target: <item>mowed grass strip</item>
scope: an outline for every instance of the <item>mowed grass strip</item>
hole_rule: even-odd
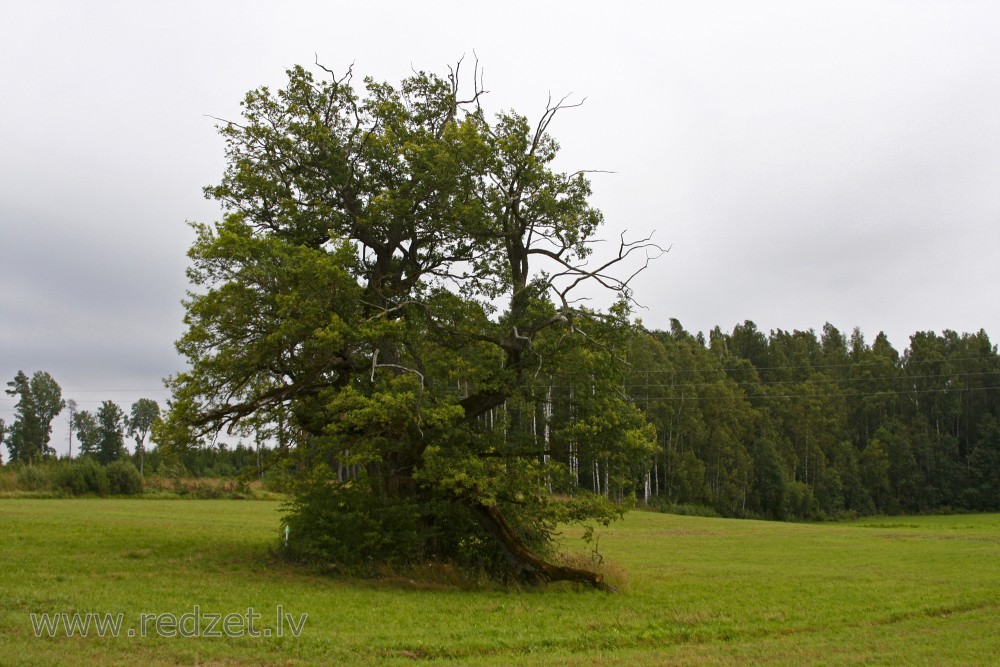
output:
[[[79,499],[73,500],[2,499],[0,509],[0,664],[300,665],[369,663],[458,662],[465,664],[860,664],[990,664],[1000,657],[1000,515],[889,518],[844,524],[791,524],[700,518],[633,512],[623,522],[599,531],[601,555],[628,573],[628,590],[616,596],[559,585],[543,590],[474,590],[396,579],[381,582],[344,579],[273,560],[269,552],[279,539],[281,505],[273,502]],[[202,614],[260,614],[256,628],[272,630],[272,637],[161,637],[147,627],[147,637],[34,637],[29,613],[122,613],[124,630],[138,630],[140,614],[188,614],[197,605]],[[295,620],[308,613],[301,636],[274,636],[278,605]],[[578,530],[566,529],[567,544],[576,545]]]

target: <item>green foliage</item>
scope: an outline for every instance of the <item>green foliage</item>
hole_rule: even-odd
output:
[[[96,417],[88,411],[79,411],[73,415],[73,423],[72,425],[75,430],[79,444],[79,453],[80,457],[98,456],[101,439],[101,435],[98,423]]]
[[[803,519],[813,519],[820,518],[820,509],[814,495],[813,488],[803,481],[793,481],[788,483],[786,491],[790,515]]]
[[[41,462],[45,457],[53,455],[54,451],[49,445],[52,421],[64,407],[60,386],[47,372],[37,371],[29,378],[23,371],[19,371],[13,380],[7,383],[7,394],[19,398],[15,408],[15,420],[8,426],[4,426],[1,440],[5,443],[10,453],[9,462],[23,462],[29,465]]]
[[[39,466],[27,466],[18,470],[16,480],[18,487],[29,491],[39,491],[47,489],[49,484],[49,476],[45,469]]]
[[[752,464],[753,474],[751,485],[751,508],[762,516],[773,519],[784,519],[788,513],[787,498],[787,481],[782,461],[775,445],[770,439],[763,438],[754,443]]]
[[[987,510],[994,508],[1000,497],[1000,421],[993,419],[984,424],[983,435],[977,442],[969,456],[969,465],[971,469],[972,482],[969,487],[966,497],[968,505],[976,509]]]
[[[143,492],[143,481],[142,476],[134,464],[130,461],[116,460],[106,465],[106,473],[108,480],[110,493],[116,495],[135,495]]]
[[[652,503],[652,507],[659,511],[684,516],[711,517],[718,517],[718,513],[714,508],[704,505],[689,503],[672,503],[664,497],[656,497]]]
[[[112,492],[107,469],[92,458],[88,457],[73,461],[61,461],[51,469],[52,478],[51,485],[53,490],[75,496],[91,495],[106,496]]]
[[[121,458],[124,454],[124,434],[127,422],[126,415],[120,406],[111,401],[104,401],[95,416],[97,424],[98,439],[96,455],[99,462],[106,465]]]
[[[502,550],[465,507],[448,501],[448,495],[397,499],[373,493],[366,478],[362,477],[343,484],[319,480],[302,488],[288,508],[284,523],[289,527],[289,543],[286,552],[289,557],[333,564],[342,572],[371,574],[386,565],[396,568],[431,562],[447,562],[469,573],[485,571],[502,578],[516,579],[517,573],[506,559]],[[559,524],[580,524],[586,526],[596,519],[605,525],[621,517],[622,507],[591,493],[547,503],[543,511],[525,497],[517,509],[509,508],[508,517],[531,548],[544,555],[553,555],[551,540]],[[587,527],[584,537],[589,540],[592,528]]]
[[[202,479],[191,482],[174,479],[173,490],[180,496],[201,499],[220,499],[224,498],[235,499],[243,499],[248,495],[245,489],[238,484]]]
[[[333,563],[349,572],[378,564],[401,565],[419,562],[425,558],[424,549],[431,527],[422,525],[420,508],[413,499],[394,499],[377,496],[359,479],[345,485],[318,484],[297,496],[286,519],[290,534],[288,554],[293,557],[315,559]]]
[[[255,450],[241,442],[232,447],[220,442],[216,447],[188,448],[180,452],[172,451],[166,453],[157,446],[145,453],[146,465],[150,473],[171,477],[188,477],[233,478],[245,476],[258,477],[259,473],[257,465],[258,457]],[[262,463],[267,466],[272,453],[265,450],[261,455]],[[137,457],[133,455],[133,460],[137,462]]]
[[[131,405],[130,413],[126,421],[129,435],[135,439],[136,445],[136,453],[139,459],[139,468],[140,474],[144,471],[145,459],[145,442],[153,426],[160,417],[160,408],[157,402],[146,398],[141,398]]]

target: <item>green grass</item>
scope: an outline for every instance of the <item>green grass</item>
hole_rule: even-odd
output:
[[[98,499],[54,500],[0,498],[0,665],[102,664],[217,665],[409,664],[415,661],[460,664],[641,664],[990,664],[1000,658],[1000,515],[897,517],[844,524],[789,524],[690,517],[634,512],[621,523],[600,531],[600,551],[628,573],[628,590],[619,596],[558,586],[542,591],[464,590],[448,586],[348,580],[320,575],[311,569],[273,561],[267,553],[277,539],[281,505],[271,502]],[[137,627],[140,613],[188,613],[196,605],[204,612],[245,613],[249,606],[264,616],[258,627],[273,627],[277,604],[293,615],[309,614],[300,637],[240,638],[34,637],[30,612],[124,613],[124,627]]]

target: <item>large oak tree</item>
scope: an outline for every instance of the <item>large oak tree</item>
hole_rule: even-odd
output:
[[[378,499],[382,509],[397,502],[416,509],[419,523],[435,527],[413,549],[428,557],[455,555],[461,546],[484,538],[518,577],[536,581],[567,579],[603,586],[600,575],[542,559],[557,521],[610,517],[609,503],[566,486],[566,468],[550,458],[548,437],[520,437],[502,424],[515,409],[542,412],[544,379],[587,368],[587,403],[616,411],[579,434],[598,442],[604,460],[647,461],[656,440],[637,409],[623,398],[618,352],[624,348],[631,298],[629,279],[660,251],[648,241],[616,241],[608,258],[596,260],[591,249],[603,216],[587,202],[592,190],[585,172],[563,173],[552,168],[559,148],[548,129],[566,101],[550,102],[536,124],[514,112],[488,117],[481,104],[483,90],[479,78],[462,99],[458,66],[443,77],[419,71],[396,87],[367,78],[360,92],[346,76],[295,67],[282,90],[257,89],[245,96],[241,120],[221,122],[228,164],[221,183],[205,191],[226,209],[221,222],[196,225],[189,275],[194,287],[185,305],[187,330],[178,345],[191,367],[170,380],[174,392],[167,419],[157,426],[156,441],[179,447],[225,429],[271,428],[297,467],[321,479],[318,494],[362,494]],[[577,292],[592,285],[618,297],[607,312],[581,307]],[[617,271],[633,257],[632,275]]]

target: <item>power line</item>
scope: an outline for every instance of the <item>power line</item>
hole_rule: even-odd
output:
[[[873,397],[904,397],[916,394],[949,393],[951,392],[960,393],[976,391],[986,391],[1000,389],[995,387],[951,387],[930,389],[899,391],[856,392],[817,394],[813,395],[803,394],[764,394],[750,396],[745,394],[739,395],[719,396],[652,397],[632,396],[628,397],[638,405],[645,402],[674,401],[725,400],[753,401],[757,400],[809,398]],[[571,402],[569,398],[557,398],[561,402]]]
[[[801,380],[768,380],[746,381],[753,386],[768,386],[788,384],[801,385],[819,385],[855,382],[894,381],[907,381],[919,379],[937,379],[941,378],[954,379],[984,376],[1000,376],[1000,370],[995,371],[983,371],[974,373],[911,375],[845,378],[839,379],[834,378]],[[646,383],[621,385],[625,388],[641,388],[648,387],[659,388],[678,387],[678,384]],[[717,382],[687,382],[681,385],[685,387],[712,386],[718,384]],[[742,382],[733,378],[729,378],[738,384],[742,386]],[[571,385],[551,385],[555,387],[568,387]]]
[[[759,371],[784,370],[804,370],[849,368],[869,366],[884,366],[888,365],[897,370],[904,371],[914,365],[921,364],[950,364],[954,362],[973,361],[986,361],[996,363],[996,358],[968,357],[964,358],[926,360],[907,360],[903,362],[891,362],[890,360],[865,362],[855,362],[843,364],[809,364],[774,366],[756,366],[747,360],[750,365],[742,367],[725,367],[719,368],[704,366],[700,367],[665,369],[656,369],[637,371],[644,373],[690,373],[716,371],[731,372],[745,372],[752,369]]]
[[[95,393],[99,392],[112,393],[140,393],[163,392],[167,392],[171,390],[162,387],[155,389],[63,389],[63,393]]]

